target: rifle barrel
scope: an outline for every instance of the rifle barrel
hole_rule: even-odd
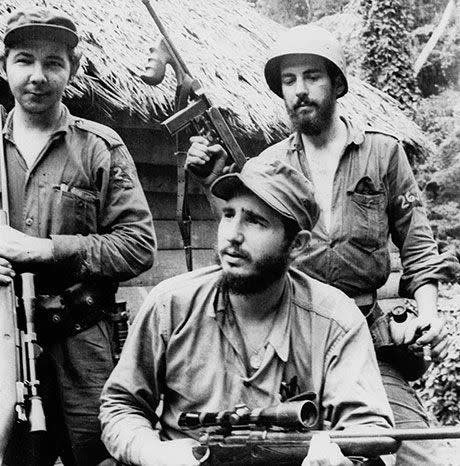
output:
[[[455,427],[420,428],[406,429],[384,429],[374,432],[370,430],[369,432],[363,431],[359,433],[339,431],[331,431],[329,432],[331,439],[368,437],[368,438],[391,437],[399,441],[416,440],[424,440],[447,439],[460,438],[460,427],[455,426]]]

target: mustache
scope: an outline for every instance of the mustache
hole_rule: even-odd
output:
[[[224,248],[220,250],[220,255],[227,254],[232,256],[236,256],[245,259],[250,260],[251,258],[250,254],[242,250],[242,249],[230,246]]]
[[[308,97],[304,96],[303,97],[299,97],[295,103],[293,108],[295,110],[304,105],[313,106],[317,107],[317,104],[313,101],[311,101]]]

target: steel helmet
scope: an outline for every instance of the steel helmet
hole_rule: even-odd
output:
[[[348,83],[346,75],[346,66],[344,54],[341,46],[330,32],[316,25],[308,24],[294,27],[283,33],[273,47],[268,60],[265,66],[264,72],[267,84],[274,93],[282,98],[280,64],[281,59],[287,55],[300,54],[313,54],[324,58],[330,61],[338,70],[344,82],[344,89],[337,97],[343,96],[348,90]]]

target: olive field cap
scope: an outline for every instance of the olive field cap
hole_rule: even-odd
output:
[[[348,83],[346,75],[346,62],[342,47],[333,35],[327,30],[315,25],[309,24],[296,26],[284,32],[275,43],[271,51],[267,62],[264,71],[266,81],[270,89],[281,98],[282,96],[280,63],[283,57],[290,55],[316,55],[324,58],[330,61],[338,70],[343,80],[344,88],[338,97],[341,97],[347,93],[348,89]]]
[[[230,200],[243,185],[269,206],[282,215],[297,222],[301,229],[311,231],[318,219],[319,213],[319,207],[314,198],[313,185],[304,175],[292,167],[278,160],[266,161],[256,156],[246,162],[240,173],[233,173],[224,175],[217,179],[211,186],[211,192],[220,199]]]
[[[5,33],[3,41],[6,47],[10,47],[27,40],[36,40],[40,39],[59,42],[74,48],[77,44],[79,39],[77,33],[77,29],[73,21],[56,10],[52,10],[41,8],[31,8],[27,10],[15,10],[9,17],[7,21]]]

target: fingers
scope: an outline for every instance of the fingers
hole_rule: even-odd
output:
[[[232,164],[224,166],[222,170],[222,174],[224,174],[233,173],[237,171],[237,168],[236,163],[232,163]]]
[[[414,335],[415,341],[408,347],[417,355],[423,355],[427,361],[433,360],[435,361],[439,361],[447,356],[449,344],[449,335],[443,319],[435,318],[428,322],[422,319],[414,319],[417,324],[416,334]]]
[[[186,159],[185,164],[185,168],[189,168],[192,166],[203,165],[207,163],[211,158],[211,154],[208,150],[207,139],[200,137],[196,137],[202,139],[206,142],[194,142],[188,150]]]
[[[327,432],[319,432],[312,437],[307,457],[303,461],[302,466],[345,466],[352,465],[352,462],[345,457],[336,443],[331,442],[330,438]]]
[[[436,361],[436,362],[440,361],[446,357],[448,352],[449,347],[451,342],[449,334],[447,329],[444,325],[440,331],[433,339],[430,343],[431,349],[430,353],[432,360]]]
[[[420,345],[430,344],[435,345],[447,336],[447,330],[444,325],[444,321],[438,318],[436,318],[431,321],[427,323],[420,321],[418,329],[420,331],[421,335],[417,338],[416,343]]]
[[[416,337],[416,333],[419,328],[420,323],[418,319],[412,319],[407,322],[404,332],[404,335],[403,344],[410,344],[414,342]]]
[[[9,261],[5,259],[0,257],[0,285],[4,286],[7,285],[12,282],[13,278],[15,277],[15,273],[10,262]]]

